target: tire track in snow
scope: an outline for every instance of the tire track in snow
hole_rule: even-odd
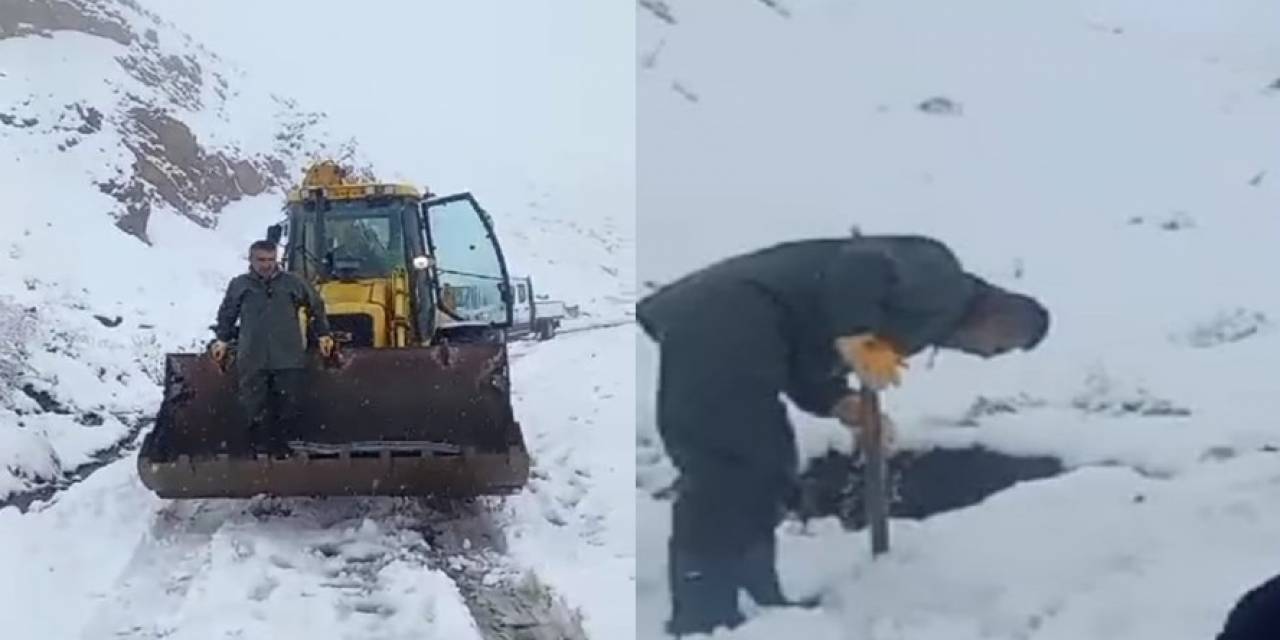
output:
[[[102,603],[81,636],[83,640],[97,640],[104,637],[139,640],[165,637],[172,632],[166,621],[186,596],[193,577],[206,568],[209,561],[209,544],[213,535],[230,516],[231,508],[219,508],[205,501],[171,503],[156,513],[149,535],[137,545],[122,573],[113,584],[107,601]]]
[[[196,500],[171,502],[157,512],[149,535],[136,546],[130,559],[82,633],[82,638],[181,639],[194,632],[195,620],[226,604],[206,601],[228,599],[216,589],[237,562],[253,563],[255,555],[267,558],[258,573],[234,585],[240,608],[249,610],[243,628],[227,629],[227,633],[254,635],[254,623],[278,623],[289,614],[266,608],[293,588],[331,600],[335,626],[323,627],[317,637],[397,637],[396,624],[416,602],[386,595],[391,591],[410,587],[404,571],[447,576],[447,586],[464,603],[470,628],[445,637],[478,637],[488,640],[587,640],[580,615],[530,570],[522,568],[507,555],[502,523],[491,508],[501,499],[450,501],[404,498],[338,498],[320,499],[259,497],[251,500]],[[584,331],[608,329],[624,322],[580,329]],[[527,349],[515,348],[512,359],[526,355]],[[293,574],[305,574],[302,586]],[[351,626],[350,635],[340,635],[346,627]],[[389,620],[381,631],[378,620]]]
[[[414,516],[412,505],[397,499],[281,499],[261,497],[249,500],[200,500],[172,502],[156,513],[151,531],[138,547],[81,635],[84,640],[104,638],[143,639],[219,636],[238,637],[271,637],[290,627],[309,637],[360,638],[410,638],[419,630],[434,631],[445,637],[476,637],[458,596],[443,574],[429,570],[428,551],[422,540],[401,524]]]
[[[488,500],[445,501],[405,498],[340,498],[314,499],[262,497],[246,501],[202,500],[171,502],[157,512],[149,533],[138,545],[81,633],[81,640],[146,640],[202,637],[219,631],[234,637],[256,637],[276,626],[297,627],[289,608],[295,595],[307,599],[307,616],[324,622],[306,637],[377,638],[423,637],[423,615],[438,626],[439,637],[491,640],[587,640],[578,617],[533,574],[506,558],[504,535]],[[221,627],[206,628],[210,618]],[[437,578],[421,585],[424,575]]]
[[[440,567],[458,585],[485,640],[587,640],[580,615],[574,611],[533,573],[519,569],[507,556],[505,535],[484,500],[456,500],[445,502],[437,501],[433,512],[440,514],[440,521],[425,522],[424,536],[429,540]]]

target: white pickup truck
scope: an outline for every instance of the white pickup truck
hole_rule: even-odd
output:
[[[509,333],[512,338],[522,338],[535,335],[538,340],[546,340],[554,337],[562,320],[566,315],[566,308],[563,302],[549,299],[544,295],[536,295],[530,276],[512,277],[515,292],[513,303],[513,324]]]

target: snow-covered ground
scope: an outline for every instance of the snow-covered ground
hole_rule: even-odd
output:
[[[529,491],[512,498],[513,523],[508,532],[512,557],[535,568],[543,580],[584,611],[584,630],[593,639],[632,637],[635,623],[636,515],[631,499],[635,484],[635,466],[630,444],[634,440],[635,352],[631,325],[568,334],[533,348],[513,365],[516,409],[535,459]]]
[[[59,0],[57,10],[27,16],[44,35],[0,33],[0,187],[12,196],[0,217],[0,305],[6,321],[0,334],[0,497],[57,479],[115,444],[126,441],[158,403],[164,353],[201,347],[226,280],[244,268],[245,247],[277,217],[279,192],[271,183],[291,179],[310,154],[333,148],[320,118],[301,112],[235,67],[137,5],[106,0]],[[117,225],[132,217],[132,236]]]
[[[487,587],[533,575],[568,610],[577,612],[590,638],[628,638],[634,626],[634,468],[629,447],[633,407],[633,347],[628,326],[566,336],[547,343],[523,346],[513,364],[517,412],[534,460],[534,477],[526,491],[506,499],[488,498],[454,518],[437,505],[410,499],[282,499],[169,501],[158,499],[139,483],[132,457],[113,463],[24,515],[14,508],[0,510],[0,560],[8,573],[0,592],[6,638],[35,639],[283,637],[287,638],[482,638],[450,569],[475,572]]]
[[[1280,298],[1276,289],[1280,155],[1269,133],[1280,128],[1280,14],[1272,2],[1070,2],[1057,4],[792,1],[785,19],[765,3],[666,2],[676,25],[639,11],[642,70],[639,82],[639,277],[665,281],[726,255],[796,238],[882,232],[925,233],[948,242],[968,267],[993,281],[1040,297],[1054,313],[1050,337],[1037,351],[985,362],[945,352],[913,358],[904,387],[885,395],[906,447],[983,445],[1010,453],[1056,455],[1070,467],[1063,476],[1019,485],[974,507],[916,522],[894,521],[892,553],[871,563],[866,539],[826,522],[803,534],[784,530],[781,567],[792,592],[828,591],[832,598],[821,612],[764,612],[730,637],[901,638],[1206,638],[1216,632],[1236,596],[1280,569],[1280,556],[1267,543],[1280,537],[1280,524],[1265,508],[1276,496],[1280,414],[1271,368],[1280,358]],[[651,421],[657,355],[646,340],[638,356],[639,637],[657,638],[667,613],[664,566],[668,505],[651,497],[672,478]],[[849,434],[832,424],[795,413],[805,453],[849,448]],[[982,411],[1002,402],[1013,411]]]
[[[429,186],[441,194],[470,190],[492,215],[512,273],[532,275],[539,289],[583,311],[568,327],[627,321],[635,294],[632,47],[629,11],[545,3],[509,9],[510,25],[474,38],[491,11],[422,4],[378,30],[351,30],[351,15],[312,11],[309,3],[258,5],[109,0],[53,0],[59,10],[27,17],[38,23],[0,34],[0,187],[11,195],[0,221],[0,499],[56,480],[131,436],[158,405],[164,353],[199,349],[211,336],[208,329],[227,280],[245,268],[244,249],[278,218],[284,194],[276,187],[226,203],[205,192],[218,181],[216,152],[281,169],[284,184],[296,183],[306,162],[324,154],[375,168],[381,178]],[[144,230],[151,247],[116,228],[123,206],[98,185],[153,174],[134,149],[167,148],[146,158],[168,173],[138,188],[149,211]],[[410,72],[386,59],[402,53],[401,43],[438,19],[455,26],[425,40]],[[163,113],[189,129],[192,139],[158,134],[172,129],[137,115],[137,111]],[[368,99],[391,79],[410,91],[391,101]],[[317,33],[339,38],[351,47],[316,49]],[[457,58],[455,36],[486,53]],[[320,56],[342,84],[308,68]],[[528,29],[534,19],[566,31],[557,35]],[[246,29],[265,30],[271,37],[246,37]],[[599,31],[571,27],[595,19]]]
[[[486,638],[533,607],[575,637],[627,638],[634,623],[634,550],[632,425],[634,363],[630,327],[588,328],[628,322],[635,293],[632,96],[631,64],[630,13],[592,3],[528,5],[491,14],[456,10],[449,29],[435,21],[446,4],[389,7],[360,14],[369,24],[352,30],[353,14],[312,10],[312,2],[200,6],[156,0],[54,0],[0,10],[0,187],[10,196],[0,215],[0,503],[30,508],[0,507],[0,630],[3,638]],[[534,476],[524,493],[466,503],[386,499],[164,501],[139,483],[130,445],[158,407],[164,354],[202,349],[227,280],[246,269],[245,250],[280,215],[283,193],[313,158],[334,157],[443,194],[469,190],[491,213],[512,273],[532,275],[542,290],[582,309],[578,333],[512,345],[516,411],[533,456]],[[577,28],[597,18],[613,20],[611,30]],[[335,32],[338,44],[318,50],[316,36]],[[405,66],[405,43],[423,44]]]

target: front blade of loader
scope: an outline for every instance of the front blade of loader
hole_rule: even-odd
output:
[[[300,400],[301,416],[288,439],[295,442],[295,454],[287,459],[249,454],[247,420],[237,401],[235,372],[223,373],[204,355],[178,354],[167,356],[166,395],[152,432],[147,436],[139,456],[139,468],[144,484],[163,497],[245,497],[263,493],[274,495],[472,495],[510,492],[524,486],[530,464],[518,424],[513,419],[509,397],[507,367],[502,344],[465,344],[401,349],[351,349],[343,352],[338,367],[311,364]]]

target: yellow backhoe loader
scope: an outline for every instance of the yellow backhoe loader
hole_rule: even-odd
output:
[[[299,330],[309,337],[311,360],[290,456],[249,453],[247,421],[237,400],[234,365],[224,370],[206,354],[167,354],[165,394],[153,428],[141,445],[137,464],[143,484],[165,498],[358,495],[473,495],[510,493],[526,483],[530,459],[511,406],[505,332],[512,322],[512,287],[490,218],[469,193],[438,197],[407,185],[354,180],[340,165],[323,161],[309,168],[299,188],[288,193],[284,222],[269,227],[267,237],[283,242],[283,268],[312,282],[324,300],[331,329],[339,347],[328,361],[316,353],[305,310],[299,311]]]

